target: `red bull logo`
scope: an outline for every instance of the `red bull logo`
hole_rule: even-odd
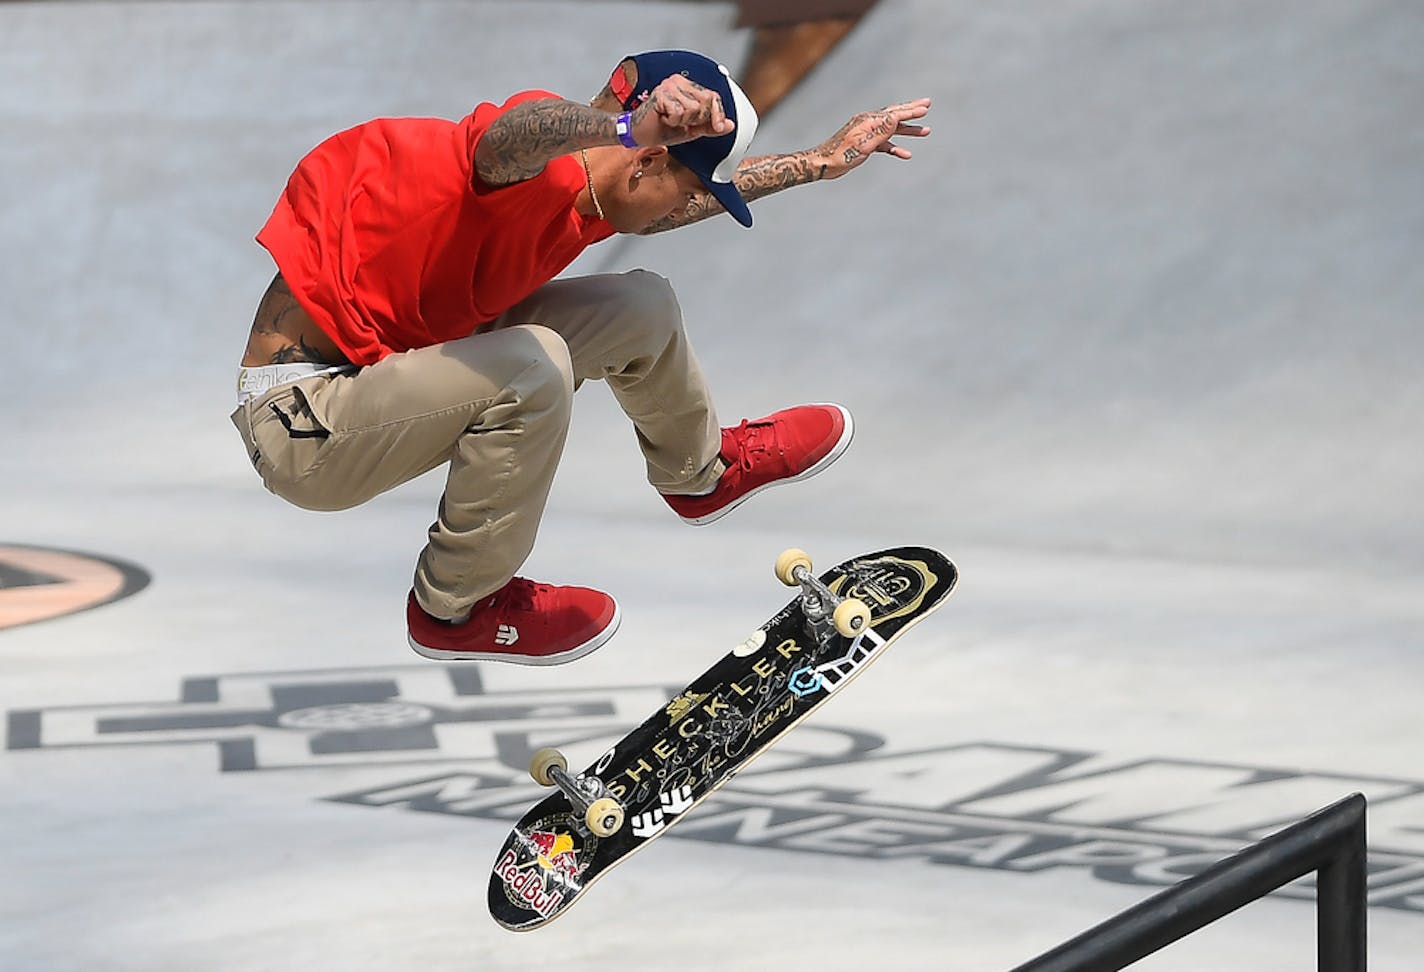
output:
[[[504,886],[506,893],[512,902],[548,918],[561,908],[569,890],[577,891],[582,868],[579,861],[580,843],[571,832],[554,830],[532,830],[526,836],[522,848],[509,849],[501,857],[494,870]]]
[[[535,831],[529,835],[530,842],[537,850],[537,863],[543,869],[576,879],[580,872],[577,851],[572,835],[565,833]]]

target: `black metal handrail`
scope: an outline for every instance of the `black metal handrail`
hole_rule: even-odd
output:
[[[1116,972],[1173,942],[1311,872],[1316,872],[1318,972],[1366,972],[1366,887],[1365,798],[1357,792],[1144,901],[1017,968],[1012,972]]]

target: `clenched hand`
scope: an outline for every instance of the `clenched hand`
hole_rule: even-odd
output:
[[[650,94],[647,100],[631,114],[632,133],[639,146],[674,145],[702,137],[713,137],[727,134],[735,128],[734,122],[727,117],[719,95],[681,75],[673,75],[663,80]]]

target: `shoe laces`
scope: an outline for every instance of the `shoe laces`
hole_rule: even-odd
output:
[[[536,600],[552,590],[551,585],[533,582],[516,576],[498,597],[503,606],[511,610],[529,612],[535,611]]]
[[[735,458],[735,465],[745,471],[750,471],[757,465],[753,455],[757,453],[766,453],[775,447],[775,422],[761,422],[753,423],[749,420],[744,419],[737,428],[728,429],[736,445],[736,453]]]

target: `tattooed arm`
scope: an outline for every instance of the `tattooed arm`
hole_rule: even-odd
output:
[[[480,180],[490,187],[502,186],[531,178],[539,174],[550,160],[586,148],[617,143],[614,116],[605,111],[559,99],[540,99],[524,102],[510,109],[493,122],[478,142],[475,153],[475,169]]]
[[[883,152],[899,159],[911,159],[911,152],[891,141],[895,136],[924,137],[931,133],[929,127],[909,123],[929,112],[930,99],[921,99],[874,112],[864,112],[853,117],[832,137],[814,148],[790,154],[743,159],[734,179],[739,191],[748,202],[791,187],[840,177],[861,165],[875,152]],[[711,193],[696,194],[684,211],[654,223],[645,230],[645,234],[661,232],[702,220],[724,211]]]
[[[749,202],[781,190],[831,177],[826,166],[809,150],[786,155],[777,155],[743,159],[733,180],[744,199]],[[669,230],[700,221],[725,211],[723,206],[707,191],[695,194],[683,211],[654,222],[641,232],[643,236]]]
[[[596,146],[619,144],[613,113],[560,99],[548,98],[521,102],[495,120],[480,139],[474,155],[477,176],[489,187],[502,186],[534,177],[554,158]],[[670,145],[705,136],[722,134],[733,129],[716,94],[677,74],[661,82],[631,115],[632,131],[639,145]]]

